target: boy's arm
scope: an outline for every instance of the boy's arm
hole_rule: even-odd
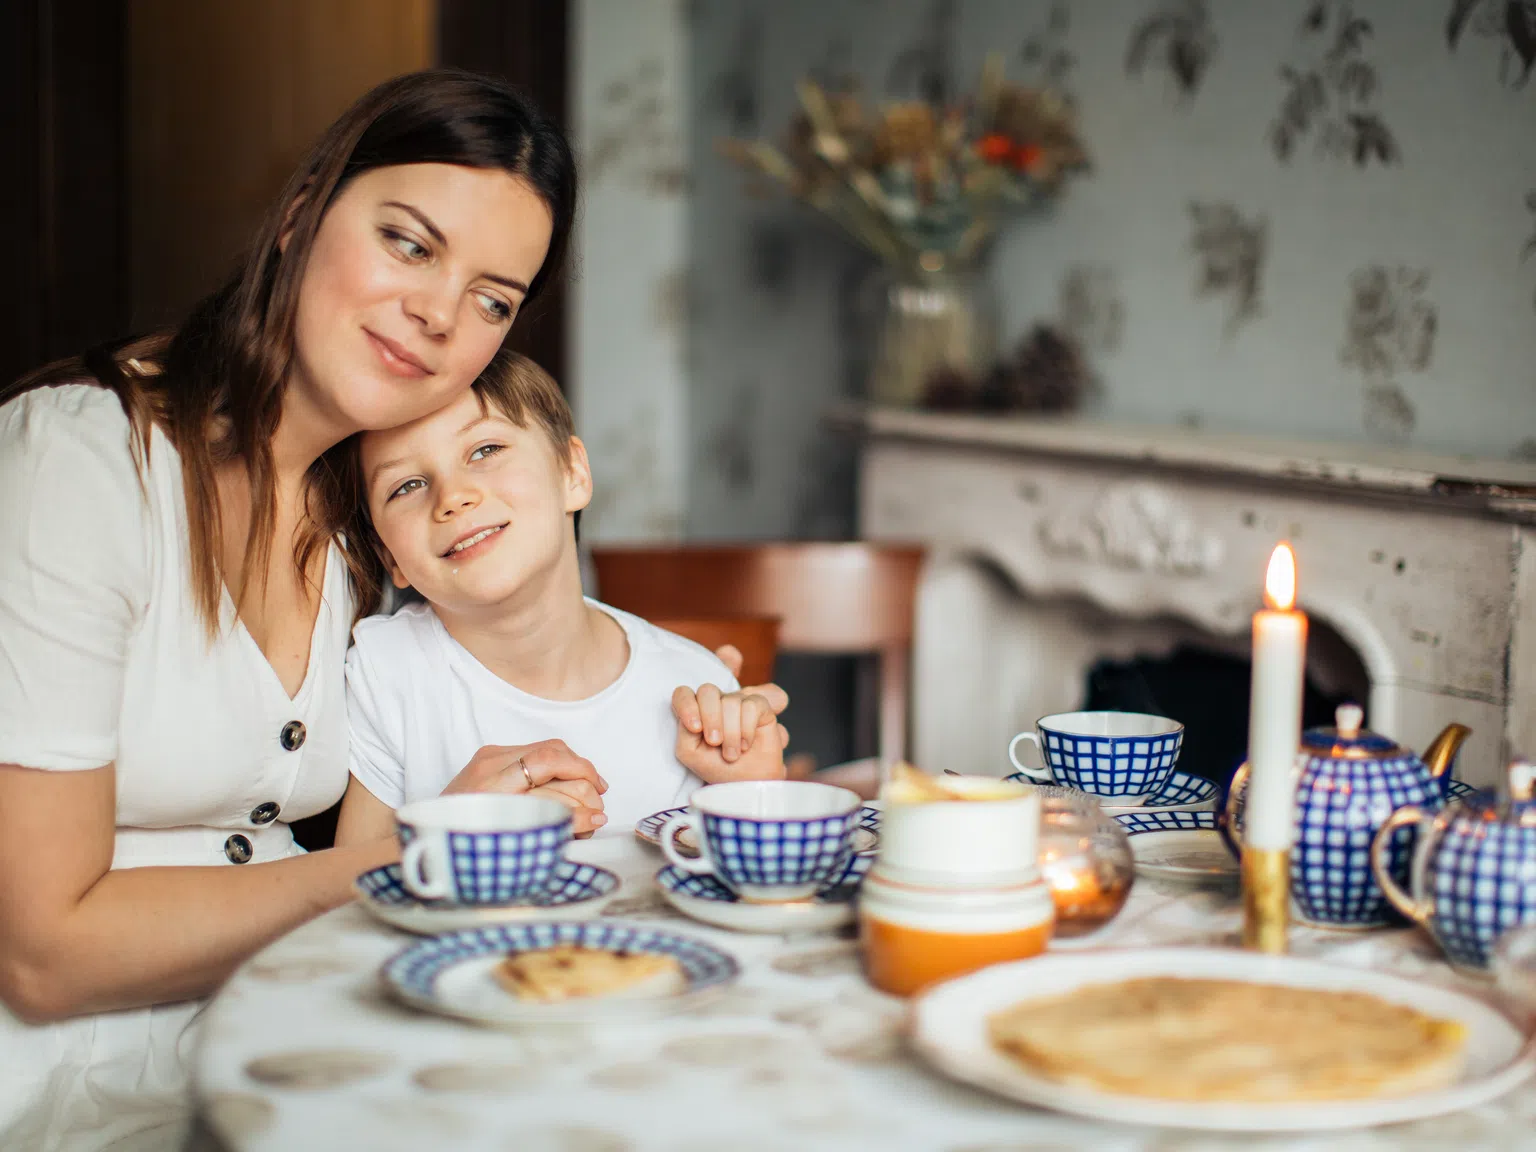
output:
[[[394,810],[375,796],[355,777],[350,777],[339,815],[335,843],[340,846],[391,837],[396,833]]]

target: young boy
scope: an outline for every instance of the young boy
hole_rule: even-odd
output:
[[[427,601],[358,622],[347,664],[352,779],[344,801],[340,827],[347,840],[391,832],[395,807],[437,794],[481,752],[553,738],[592,762],[606,785],[600,815],[579,821],[626,834],[640,817],[683,802],[700,783],[783,777],[783,735],[765,699],[740,693],[736,679],[717,657],[692,642],[582,596],[574,517],[592,498],[592,482],[585,447],[573,433],[570,411],[553,379],[526,357],[503,353],[460,400],[407,426],[363,436],[359,452],[367,506],[382,563],[396,587],[413,589]],[[702,736],[705,729],[724,734],[718,746]]]

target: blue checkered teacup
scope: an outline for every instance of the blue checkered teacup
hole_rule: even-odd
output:
[[[1055,714],[1038,719],[1036,732],[1021,732],[1010,742],[1008,756],[1017,772],[1036,782],[1063,785],[1124,805],[1139,805],[1159,793],[1177,763],[1185,726],[1169,718],[1139,713],[1101,711]],[[1042,767],[1026,767],[1016,755],[1021,742],[1035,743],[1045,763]]]
[[[852,838],[861,818],[862,800],[851,790],[807,781],[741,781],[702,787],[692,794],[689,811],[676,814],[659,830],[660,845],[671,864],[687,873],[711,873],[744,901],[766,903],[799,900],[810,897],[821,887],[843,875],[854,852]],[[680,855],[673,839],[684,828],[693,828],[700,855],[696,859]]]
[[[408,803],[395,813],[402,850],[401,875],[404,888],[421,900],[444,900],[467,905],[509,904],[525,900],[548,888],[572,834],[571,809],[548,797],[465,793]]]

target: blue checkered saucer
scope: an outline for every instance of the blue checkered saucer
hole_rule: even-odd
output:
[[[677,910],[690,917],[714,926],[744,932],[778,934],[830,931],[852,922],[855,909],[854,902],[872,857],[855,857],[838,883],[823,888],[808,899],[775,903],[745,902],[712,873],[692,874],[671,865],[662,868],[654,877],[663,897]]]
[[[1210,811],[1168,811],[1143,808],[1115,814],[1114,819],[1127,831],[1137,871],[1148,876],[1184,882],[1236,880],[1239,868],[1216,830],[1216,814]]]
[[[858,823],[852,839],[852,848],[855,853],[867,853],[878,846],[881,812],[876,808],[865,804],[858,813]],[[657,812],[638,821],[635,827],[635,836],[654,847],[660,847],[659,834],[662,827],[673,817],[689,810],[687,804]],[[691,857],[699,855],[693,831],[690,827],[678,834],[675,844],[680,854]]]
[[[741,971],[734,956],[701,939],[640,924],[611,919],[480,927],[436,936],[412,944],[383,964],[380,974],[384,986],[400,1001],[420,1009],[492,1026],[575,1023],[668,1013],[699,1005],[734,981]],[[669,956],[677,960],[682,976],[607,996],[574,999],[557,1003],[539,1003],[520,1000],[497,981],[494,972],[510,954],[545,950],[562,945],[627,954],[646,953]]]
[[[1213,812],[1220,790],[1219,785],[1207,779],[1175,769],[1155,795],[1140,805],[1122,805],[1113,797],[1084,793],[1098,800],[1106,812],[1112,815],[1141,812],[1151,809],[1167,812]],[[1039,785],[1039,781],[1033,781],[1022,773],[1012,773],[1005,780]]]
[[[399,865],[393,863],[362,873],[352,886],[360,903],[371,915],[395,928],[426,935],[496,924],[567,920],[596,916],[620,888],[620,878],[612,872],[593,865],[564,860],[556,865],[549,887],[521,901],[494,905],[479,904],[467,905],[444,900],[421,900],[403,886]]]

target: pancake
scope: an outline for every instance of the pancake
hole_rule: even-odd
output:
[[[553,948],[511,954],[493,970],[498,983],[521,1000],[540,1003],[554,1003],[585,998],[658,994],[674,991],[683,980],[682,967],[674,957],[645,952],[623,953],[561,944]]]
[[[1409,1094],[1444,1086],[1459,1075],[1466,1039],[1464,1027],[1364,993],[1310,989],[1233,981],[1155,977],[1081,987],[1067,994],[1024,1001],[988,1018],[988,1035],[994,1046],[1034,1073],[1059,1082],[1119,1094],[1181,1101],[1270,1103],[1345,1100]]]

